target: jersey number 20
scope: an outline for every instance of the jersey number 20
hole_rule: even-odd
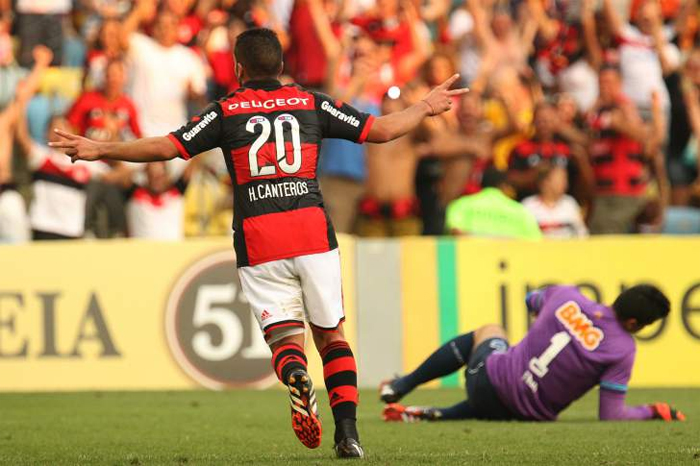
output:
[[[292,114],[281,114],[274,119],[276,158],[279,167],[285,174],[293,174],[299,171],[302,162],[301,155],[301,150],[300,129],[298,120]],[[271,123],[266,117],[260,116],[253,116],[248,121],[246,125],[246,130],[251,133],[255,133],[256,126],[260,125],[262,129],[261,133],[251,146],[248,154],[251,176],[256,177],[275,175],[276,170],[275,166],[271,165],[260,167],[258,163],[258,152],[263,145],[267,142],[271,132]],[[284,135],[284,123],[288,123],[291,133],[291,140],[293,153],[292,162],[288,163]]]

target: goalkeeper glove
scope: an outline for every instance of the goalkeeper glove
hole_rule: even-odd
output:
[[[654,419],[661,419],[665,421],[671,421],[675,420],[680,421],[685,421],[686,419],[685,415],[680,411],[672,407],[667,403],[655,403],[649,406],[652,410]]]

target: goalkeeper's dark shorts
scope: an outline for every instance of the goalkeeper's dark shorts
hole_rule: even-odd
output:
[[[486,360],[493,352],[504,352],[509,346],[507,341],[502,338],[490,338],[481,343],[472,353],[465,372],[468,400],[475,411],[477,419],[498,420],[518,419],[500,400],[489,378],[486,368]]]

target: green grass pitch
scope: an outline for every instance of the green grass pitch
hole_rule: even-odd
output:
[[[285,392],[278,390],[262,391],[196,392],[127,392],[36,394],[0,394],[0,464],[81,465],[268,465],[314,465],[337,464],[331,453],[333,428],[325,393],[319,393],[322,418],[327,424],[320,449],[307,450],[296,439],[289,425],[289,406]],[[365,464],[392,465],[460,465],[464,464],[545,465],[700,465],[700,389],[640,390],[630,392],[629,402],[636,403],[664,400],[683,408],[689,419],[684,423],[642,422],[597,422],[597,393],[592,393],[568,409],[557,423],[465,422],[386,424],[379,418],[381,407],[375,391],[362,391],[359,418],[362,439],[367,455]],[[406,400],[411,404],[449,404],[462,398],[461,389],[417,391]]]

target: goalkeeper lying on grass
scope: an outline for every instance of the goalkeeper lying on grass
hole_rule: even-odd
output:
[[[496,325],[488,325],[455,338],[438,349],[412,373],[381,384],[380,399],[388,404],[383,413],[386,421],[450,420],[474,418],[496,420],[554,420],[560,412],[595,386],[600,385],[599,416],[600,420],[645,420],[649,419],[684,420],[684,414],[663,403],[631,407],[625,405],[625,396],[635,358],[635,343],[632,334],[668,315],[670,306],[667,297],[654,286],[639,285],[622,292],[610,308],[585,298],[576,287],[556,286],[530,293],[526,300],[528,310],[538,316],[524,339],[510,349],[503,329]],[[398,401],[419,385],[454,372],[465,366],[468,399],[448,408],[401,406]]]

